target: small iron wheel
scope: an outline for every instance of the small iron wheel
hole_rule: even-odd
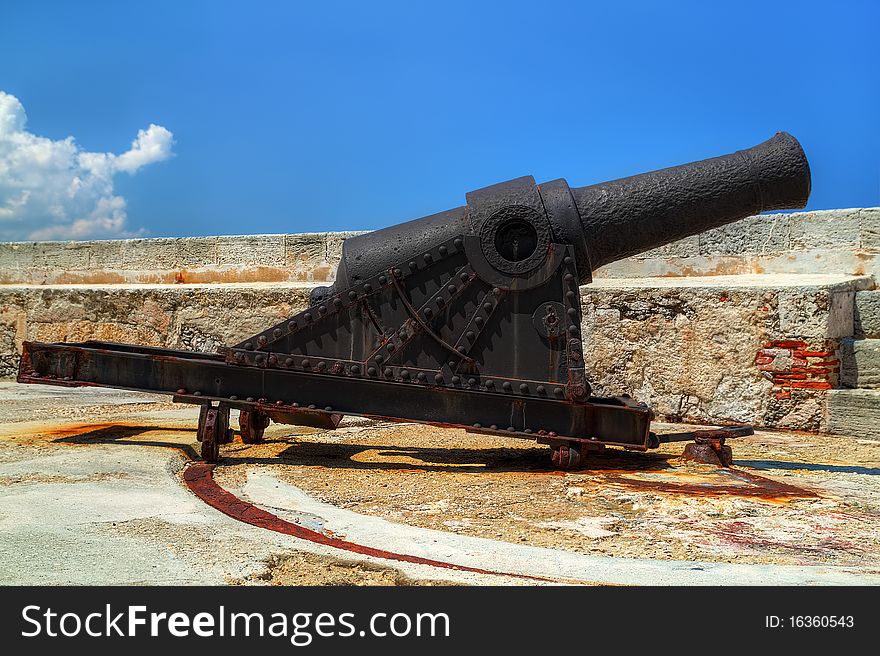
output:
[[[561,470],[571,470],[580,468],[585,464],[586,458],[586,450],[582,449],[580,445],[574,442],[564,444],[551,446],[551,460],[554,466]]]
[[[239,422],[241,438],[243,443],[250,444],[259,443],[263,441],[264,432],[270,422],[270,418],[265,414],[255,410],[241,410],[239,416]]]
[[[229,441],[229,411],[228,407],[212,407],[204,404],[200,409],[200,414],[197,438],[201,443],[201,455],[204,461],[210,463],[216,463],[219,458],[219,445]]]

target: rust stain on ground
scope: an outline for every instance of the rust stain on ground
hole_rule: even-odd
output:
[[[133,424],[122,422],[109,422],[107,423],[87,423],[68,425],[60,425],[53,428],[41,429],[33,433],[34,435],[49,436],[56,438],[64,438],[80,436],[86,433],[114,428],[131,428]]]
[[[700,476],[688,471],[667,471],[660,473],[623,471],[619,472],[602,472],[606,483],[629,488],[675,494],[685,494],[695,496],[737,496],[755,498],[771,501],[783,501],[794,498],[815,498],[819,496],[816,492],[784,483],[736,469],[718,469]],[[686,479],[683,481],[669,480],[676,478]]]

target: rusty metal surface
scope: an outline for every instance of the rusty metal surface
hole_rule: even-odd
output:
[[[175,400],[207,406],[200,423],[206,460],[216,461],[216,445],[224,441],[230,407],[245,412],[244,435],[258,441],[266,420],[332,429],[348,414],[463,428],[472,432],[509,435],[549,443],[554,464],[567,470],[584,466],[588,454],[611,444],[641,451],[659,446],[649,428],[653,415],[648,407],[625,397],[594,397],[585,373],[579,283],[590,281],[593,267],[768,209],[804,206],[810,189],[809,168],[799,143],[781,132],[761,145],[726,156],[572,191],[563,179],[538,186],[530,175],[467,193],[467,206],[346,240],[334,285],[312,290],[311,307],[217,354],[199,353],[107,343],[57,344],[25,343],[18,382],[69,386],[92,385],[173,394]],[[686,451],[693,459],[727,465],[732,457],[724,441],[723,437],[698,436]],[[209,424],[216,421],[222,430],[214,439]]]

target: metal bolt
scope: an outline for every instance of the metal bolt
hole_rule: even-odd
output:
[[[360,372],[360,367],[357,365],[352,365],[350,368],[350,372],[355,375],[358,375]]]
[[[491,303],[487,302],[488,303],[484,303],[483,308],[487,313],[491,311],[493,307]]]
[[[433,310],[430,308],[426,308],[424,311],[424,316],[429,319],[433,316]]]
[[[301,367],[306,368],[310,367],[310,363],[308,359],[303,359],[300,364],[301,364]]]
[[[519,385],[519,389],[521,393],[527,393],[529,392],[529,388],[528,384],[523,383]]]
[[[326,363],[323,361],[319,361],[316,366],[316,367],[319,371],[323,371],[326,367]]]
[[[246,342],[244,346],[246,350],[252,350],[254,349],[254,345],[250,342]]]
[[[563,278],[565,282],[570,282],[574,280],[574,276],[570,273],[566,273]]]
[[[456,385],[460,384],[461,380],[459,376],[453,376],[451,380],[452,384]]]
[[[457,292],[457,288],[454,284],[450,284],[447,288],[450,294],[454,294]]]
[[[440,246],[438,249],[439,254],[442,256],[446,256],[448,252],[448,250],[446,246]]]
[[[511,391],[512,389],[512,385],[509,381],[505,381],[502,385],[503,389],[506,391]]]
[[[495,385],[494,381],[492,380],[486,380],[484,384],[487,389],[493,389]]]
[[[323,315],[327,313],[328,309],[325,305],[321,305],[320,307],[319,305],[318,312]]]
[[[375,376],[377,372],[376,368],[371,366],[369,368],[368,366],[367,373],[371,376]]]
[[[483,317],[479,316],[478,316],[474,319],[475,323],[478,327],[483,325],[484,321]]]
[[[283,333],[280,329],[276,328],[273,332],[273,336],[276,340],[277,339],[281,337]]]
[[[461,247],[463,243],[461,238],[456,238],[453,243],[456,248],[460,248]]]
[[[542,385],[538,385],[536,389],[536,392],[541,395],[547,394],[546,393],[546,388]]]
[[[421,382],[425,382],[427,378],[426,374],[423,372],[419,372],[417,375],[417,379]]]
[[[560,387],[555,387],[554,392],[555,396],[560,397],[564,396],[564,389]]]
[[[327,412],[332,412],[333,408],[331,406],[327,406],[323,409]]]
[[[288,329],[291,333],[296,331],[298,327],[296,321],[292,321],[288,323]]]
[[[469,274],[465,271],[464,271],[459,274],[459,276],[462,281],[462,282],[466,282],[469,278]]]
[[[373,287],[369,284],[371,283],[366,283],[363,285],[363,289],[365,293],[367,293],[371,292],[372,288]]]
[[[474,378],[469,378],[468,381],[468,385],[472,387],[476,386],[477,382],[478,381]]]
[[[410,261],[408,264],[409,268],[414,271],[419,267],[415,261]]]
[[[404,380],[408,380],[410,375],[408,370],[404,369],[400,371],[400,377]]]
[[[474,341],[476,334],[472,331],[467,331],[466,334],[466,338],[470,341]]]
[[[433,256],[429,253],[425,253],[423,256],[424,262],[428,263],[432,262],[433,258]]]
[[[385,376],[390,378],[391,377],[393,376],[393,372],[391,368],[385,368],[383,373],[384,373]]]
[[[444,383],[444,377],[440,374],[439,373],[434,376],[435,383],[440,384]]]
[[[313,319],[313,317],[311,313],[305,313],[303,316],[306,322],[311,322]]]
[[[333,304],[334,306],[337,310],[341,308],[343,304],[343,302],[338,298],[334,298],[333,300]]]
[[[378,277],[378,281],[381,285],[385,285],[387,282],[387,277],[383,275],[382,275]]]
[[[356,291],[352,290],[353,291],[350,291],[348,295],[351,300],[353,300],[357,299],[357,295],[358,296]]]
[[[479,422],[473,424],[473,428],[479,429],[483,427],[482,426]]]

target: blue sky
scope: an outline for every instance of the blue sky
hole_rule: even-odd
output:
[[[546,2],[157,2],[5,2],[0,10],[0,90],[16,98],[27,114],[27,132],[56,141],[72,135],[78,148],[93,153],[148,153],[148,144],[132,149],[137,132],[153,124],[173,133],[173,157],[167,149],[144,165],[112,170],[112,191],[101,188],[88,198],[124,198],[124,226],[107,227],[107,236],[139,232],[153,236],[265,233],[376,228],[460,205],[466,191],[528,173],[542,181],[564,176],[575,187],[750,147],[784,129],[803,143],[814,172],[810,209],[880,205],[880,1],[796,2]],[[35,204],[20,225],[40,223]],[[7,184],[7,210],[18,206]],[[64,221],[88,209],[71,208]]]

